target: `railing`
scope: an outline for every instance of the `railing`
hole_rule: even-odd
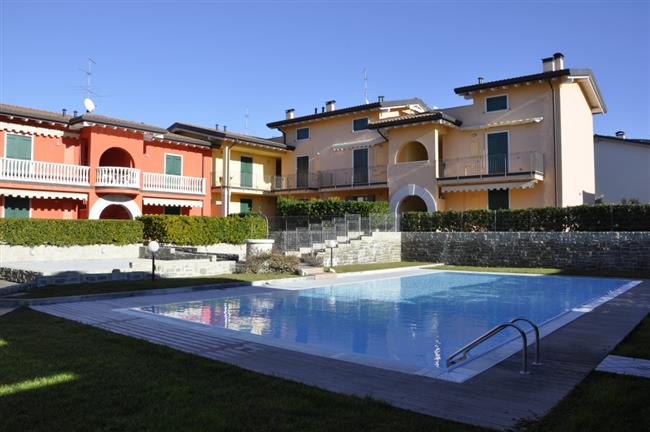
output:
[[[96,170],[96,176],[97,176],[95,185],[102,187],[115,187],[136,188],[140,188],[140,170],[132,168],[120,167],[98,167]]]
[[[440,161],[439,170],[440,171],[439,178],[487,177],[490,176],[506,176],[518,173],[544,173],[544,161],[543,154],[538,152],[518,152],[520,153],[497,154],[492,155],[450,159]]]
[[[364,186],[387,183],[387,166],[383,165],[381,166],[374,166],[370,167],[342,169],[323,171],[319,173],[319,188],[340,188]]]
[[[258,190],[267,191],[272,191],[272,184],[274,176],[255,175],[251,173],[236,173],[229,176],[228,186],[237,188]],[[223,176],[216,174],[214,181],[214,186],[225,186]]]
[[[173,175],[145,172],[144,171],[142,178],[143,181],[142,186],[143,190],[152,191],[197,194],[203,194],[205,191],[205,182],[203,178],[195,177]]]
[[[59,184],[85,186],[89,185],[89,167],[77,165],[27,160],[7,158],[0,158],[0,179],[7,180],[31,182],[51,184]]]

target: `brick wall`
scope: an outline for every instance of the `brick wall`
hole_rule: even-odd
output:
[[[495,266],[512,267],[539,267],[615,271],[650,271],[650,232],[505,232],[471,233],[403,232],[401,236],[401,257],[403,261],[419,261],[440,262],[453,265]]]

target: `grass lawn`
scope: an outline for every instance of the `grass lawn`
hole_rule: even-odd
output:
[[[394,408],[376,401],[335,394],[316,388],[258,374],[228,365],[25,309],[20,309],[0,317],[0,428],[3,432],[18,431],[182,431],[186,430],[271,431],[476,431],[481,429],[437,419]]]
[[[227,274],[208,277],[165,279],[129,281],[117,281],[94,283],[90,283],[63,285],[54,285],[25,292],[25,294],[14,298],[38,298],[95,294],[157,289],[214,284],[227,284],[235,282],[249,282],[261,280],[295,277],[297,276],[293,274],[276,274],[268,273],[260,274],[245,273],[241,274]]]
[[[386,269],[408,267],[417,266],[421,266],[429,263],[423,262],[393,262],[391,263],[358,264],[348,265],[335,266],[334,269],[337,273],[343,273],[364,271]]]
[[[596,276],[601,277],[610,277],[633,278],[650,279],[650,273],[642,272],[623,272],[601,271],[594,271],[566,270],[550,268],[521,268],[499,267],[460,266],[450,265],[426,267],[429,269],[442,270],[486,272],[513,273],[556,275]]]

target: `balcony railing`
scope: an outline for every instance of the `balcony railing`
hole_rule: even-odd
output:
[[[132,188],[138,189],[140,186],[140,169],[121,167],[98,167],[96,170],[96,176],[97,176],[95,185],[101,187]]]
[[[81,186],[85,186],[89,185],[89,167],[85,166],[28,160],[5,158],[0,158],[0,179],[5,180],[19,181],[52,184],[59,184]]]
[[[203,194],[205,191],[205,182],[203,178],[195,177],[173,175],[145,172],[144,172],[142,177],[142,189],[149,191],[195,194]]]
[[[536,152],[518,152],[520,153],[497,154],[486,156],[468,157],[464,158],[441,160],[439,168],[439,178],[454,179],[476,177],[480,178],[485,177],[493,177],[515,175],[524,173],[535,174],[533,173],[544,174],[544,163],[543,154]]]
[[[384,164],[383,166],[374,166],[366,168],[355,168],[321,171],[319,174],[319,188],[339,188],[356,187],[373,185],[387,183],[387,168]]]

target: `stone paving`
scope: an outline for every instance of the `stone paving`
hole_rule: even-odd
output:
[[[600,363],[596,369],[597,371],[606,372],[624,375],[629,375],[641,377],[650,378],[650,360],[613,355],[609,355]]]

